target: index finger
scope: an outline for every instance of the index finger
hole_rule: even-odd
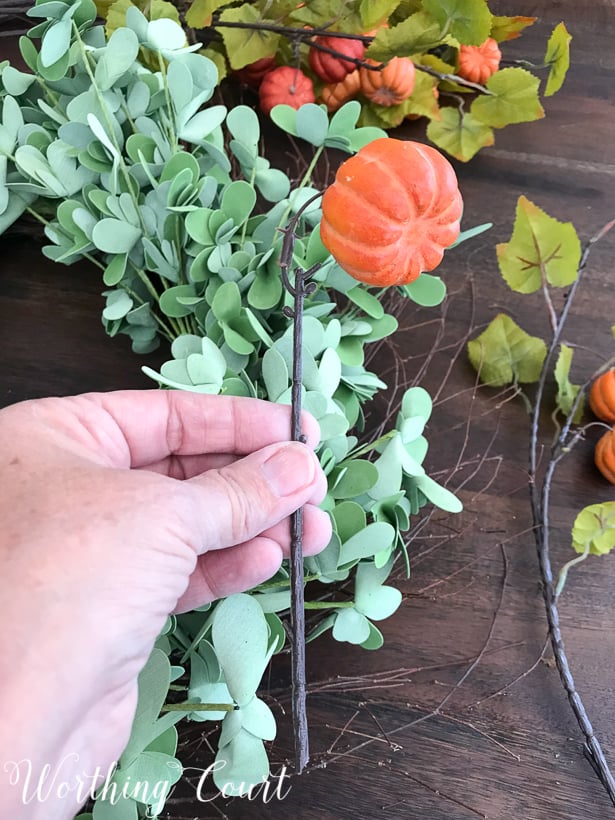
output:
[[[228,453],[244,455],[271,444],[290,439],[290,407],[263,400],[240,397],[207,395],[175,390],[143,390],[88,394],[82,397],[100,407],[112,418],[124,439],[129,451],[130,466],[134,468],[146,466],[172,455],[200,455],[210,453]],[[319,440],[319,425],[309,413],[302,413],[302,427],[308,446],[315,448]]]

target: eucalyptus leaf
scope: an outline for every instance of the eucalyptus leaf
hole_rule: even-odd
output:
[[[244,594],[236,594],[225,599],[216,606],[212,631],[212,640],[231,695],[240,706],[248,702],[254,695],[262,677],[268,646],[268,627],[262,609],[251,596]]]
[[[361,644],[369,638],[370,634],[370,626],[369,622],[365,616],[354,608],[347,608],[338,610],[333,627],[333,636],[335,640],[355,644]]]

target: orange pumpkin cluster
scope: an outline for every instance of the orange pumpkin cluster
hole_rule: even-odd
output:
[[[463,204],[454,170],[446,158],[435,149],[416,142],[382,138],[368,144],[339,167],[334,182],[325,192],[322,202],[321,238],[323,243],[343,269],[356,279],[367,284],[381,287],[407,284],[413,281],[424,271],[432,270],[441,262],[445,248],[449,247],[458,237]]]
[[[594,381],[589,392],[589,404],[594,414],[601,420],[611,425],[615,424],[615,367],[603,374]],[[594,455],[595,463],[600,472],[610,483],[615,484],[615,428],[606,432],[596,444]]]

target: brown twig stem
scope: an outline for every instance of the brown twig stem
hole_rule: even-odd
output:
[[[303,530],[303,509],[299,508],[291,517],[290,572],[291,600],[291,642],[293,727],[297,773],[301,773],[309,761],[309,747],[306,702],[304,576],[302,546]],[[293,308],[284,308],[285,314],[293,320],[293,361],[291,391],[291,441],[305,441],[301,428],[302,378],[302,347],[303,309],[305,297],[314,292],[317,283],[308,281],[320,267],[319,263],[305,271],[298,267],[294,267],[294,281],[291,282],[289,274],[292,264],[296,227],[304,211],[316,198],[321,196],[320,192],[308,200],[289,221],[288,225],[281,230],[284,235],[279,261],[284,287],[293,298]]]

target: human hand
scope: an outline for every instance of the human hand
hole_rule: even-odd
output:
[[[118,759],[128,739],[136,705],[138,676],[168,615],[255,586],[274,575],[290,545],[288,515],[304,504],[304,554],[315,554],[328,543],[331,531],[329,516],[316,506],[326,493],[326,481],[312,449],[318,442],[317,423],[307,414],[302,421],[308,444],[288,443],[289,408],[257,400],[152,390],[45,399],[14,405],[0,412],[0,595],[5,626],[0,666],[0,746],[5,760],[29,759],[34,773],[70,755],[79,771],[104,770]],[[69,800],[23,806],[16,798],[18,789],[0,789],[1,815],[32,820],[72,817],[79,807]]]

